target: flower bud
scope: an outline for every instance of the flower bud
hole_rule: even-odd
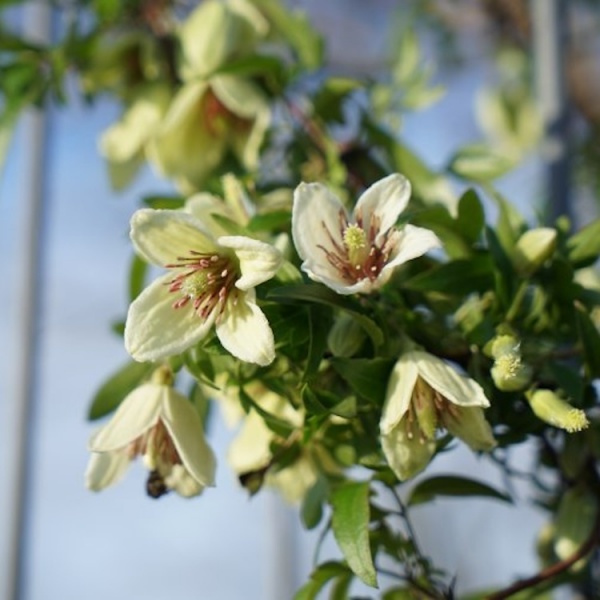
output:
[[[520,237],[515,246],[514,265],[517,272],[523,276],[527,276],[532,274],[541,267],[544,262],[550,258],[553,253],[556,246],[556,230],[551,228],[536,228],[526,232]]]
[[[364,330],[356,321],[352,316],[346,313],[341,313],[336,319],[328,335],[328,346],[333,355],[337,357],[350,357],[357,353],[362,345],[366,337]]]
[[[491,373],[494,383],[499,390],[506,391],[518,391],[527,387],[531,381],[532,371],[531,367],[527,364],[523,363],[520,351],[520,342],[512,335],[505,334],[496,337],[491,344],[491,353],[495,360]]]
[[[552,391],[548,390],[537,390],[532,393],[526,395],[534,414],[543,421],[558,428],[564,429],[570,433],[583,430],[589,426],[589,422],[584,412],[571,406]]]

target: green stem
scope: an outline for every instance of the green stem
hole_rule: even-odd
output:
[[[519,286],[508,311],[506,315],[506,322],[510,323],[515,319],[520,309],[526,294],[529,285],[528,281],[522,281]]]

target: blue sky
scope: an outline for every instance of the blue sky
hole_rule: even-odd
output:
[[[282,524],[297,523],[296,513],[284,509],[270,496],[248,499],[225,464],[224,457],[231,434],[217,421],[210,440],[221,459],[216,489],[208,490],[201,498],[186,502],[172,495],[153,502],[144,495],[144,471],[136,464],[121,485],[96,495],[83,488],[83,474],[87,460],[86,443],[93,427],[84,420],[90,398],[103,379],[127,358],[120,340],[109,332],[110,321],[123,315],[126,308],[125,271],[131,251],[127,235],[129,218],[141,193],[157,191],[157,182],[148,171],[127,193],[116,198],[109,190],[104,167],[96,152],[97,135],[119,115],[116,107],[104,101],[91,110],[77,105],[53,114],[48,199],[50,203],[44,264],[41,379],[35,439],[35,500],[31,533],[28,600],[101,599],[189,600],[200,597],[212,600],[282,600],[272,588],[277,577],[293,561],[292,573],[302,581],[309,571],[314,535],[295,534],[287,555],[280,545]],[[425,549],[459,573],[470,586],[502,581],[508,575],[527,573],[536,567],[531,546],[541,519],[530,509],[513,510],[492,502],[463,504],[451,501],[415,511]],[[14,440],[15,351],[18,343],[20,257],[26,153],[22,127],[18,130],[0,186],[0,255],[8,259],[0,262],[0,421],[0,439],[4,440],[0,457],[0,566],[5,565],[9,550],[5,534],[8,529]],[[485,68],[453,81],[450,93],[435,109],[406,119],[403,136],[435,163],[441,164],[458,144],[478,137],[472,117],[472,92],[484,81]],[[438,470],[459,470],[493,480],[497,477],[466,451],[439,461]],[[533,163],[502,184],[509,195],[518,192],[523,203],[524,183],[533,198],[539,171]],[[473,550],[482,534],[499,538],[485,555]],[[446,544],[436,544],[440,531],[445,531]]]

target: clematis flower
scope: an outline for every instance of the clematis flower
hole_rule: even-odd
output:
[[[411,189],[409,181],[401,174],[393,174],[379,181],[366,190],[359,199],[352,214],[348,214],[339,199],[320,183],[300,184],[295,190],[293,203],[292,226],[293,239],[298,253],[303,260],[302,269],[312,279],[324,284],[340,294],[369,293],[382,287],[390,278],[395,268],[441,245],[436,235],[427,229],[406,225],[399,229],[395,227],[397,219],[408,203]]]
[[[183,193],[192,193],[199,189],[208,176],[220,165],[229,150],[246,169],[254,169],[258,164],[259,150],[270,121],[270,111],[267,99],[255,84],[241,77],[230,75],[216,75],[207,80],[195,80],[185,84],[175,96],[160,126],[148,146],[148,157],[161,174],[172,179]]]
[[[241,236],[229,236],[213,237],[194,215],[181,211],[142,209],[133,214],[131,225],[131,238],[138,253],[149,263],[167,268],[168,272],[153,282],[130,304],[125,327],[125,347],[134,359],[140,361],[151,361],[181,353],[201,340],[215,327],[216,334],[224,348],[239,359],[263,366],[272,362],[275,356],[273,333],[265,316],[256,303],[255,286],[268,280],[276,273],[281,261],[280,252],[267,243]]]
[[[130,183],[145,160],[145,150],[151,137],[158,127],[163,116],[167,109],[171,94],[167,86],[158,84],[145,86],[138,92],[120,120],[105,131],[100,139],[99,148],[101,153],[107,161],[109,175],[113,188],[117,190],[123,189]]]
[[[89,489],[98,491],[117,482],[123,475],[129,464],[136,456],[141,455],[150,473],[147,486],[148,493],[156,497],[172,488],[185,497],[199,495],[205,486],[214,486],[215,459],[212,451],[205,440],[202,423],[196,411],[187,399],[169,385],[153,381],[142,385],[129,394],[121,404],[110,421],[92,436],[89,445],[92,454],[86,473],[86,484]]]
[[[453,368],[437,357],[422,351],[411,351],[404,354],[395,365],[389,381],[380,426],[382,449],[390,466],[400,480],[406,480],[420,471],[429,463],[435,452],[436,431],[443,429],[461,439],[474,450],[491,450],[496,444],[490,427],[483,415],[482,408],[489,407],[489,402],[479,384],[472,379],[458,374]]]

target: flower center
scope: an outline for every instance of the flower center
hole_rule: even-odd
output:
[[[355,266],[359,267],[365,261],[368,256],[369,251],[367,241],[367,236],[364,230],[357,224],[350,224],[345,229],[343,233],[343,239],[344,245],[347,251],[349,262]]]
[[[380,221],[376,216],[372,216],[368,230],[363,225],[363,219],[360,213],[356,215],[356,223],[349,223],[347,218],[343,211],[339,212],[339,233],[343,244],[338,243],[339,237],[333,235],[324,222],[322,225],[329,239],[331,250],[322,245],[317,246],[326,254],[327,260],[340,274],[343,279],[351,283],[355,283],[364,279],[376,280],[384,266],[388,261],[396,240],[396,229],[390,229],[381,236],[380,227]]]
[[[156,470],[163,476],[167,475],[173,465],[183,463],[169,433],[162,421],[158,420],[156,424],[149,429],[131,443],[128,450],[131,459],[139,455],[143,456],[147,467],[151,470]]]
[[[173,304],[173,308],[178,309],[190,304],[199,317],[206,319],[217,307],[220,314],[224,308],[226,299],[235,288],[235,282],[238,277],[238,269],[233,263],[230,257],[214,254],[200,253],[192,250],[189,257],[177,257],[178,262],[166,265],[166,268],[175,270],[179,273],[167,283],[169,291],[180,296]]]

